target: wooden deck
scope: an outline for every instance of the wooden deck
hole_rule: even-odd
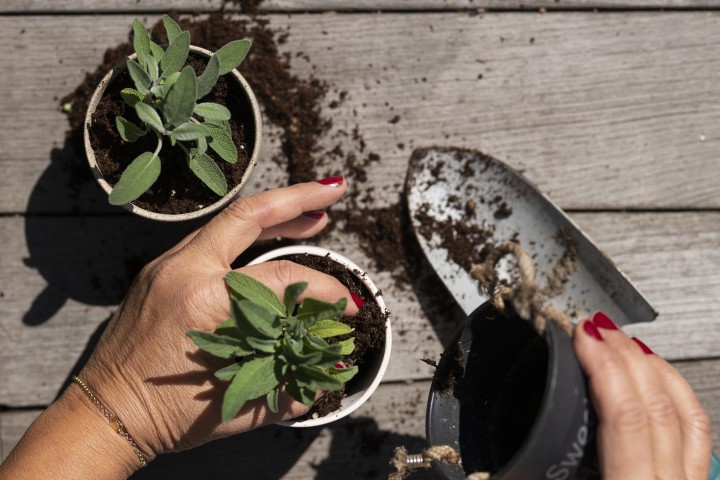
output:
[[[339,108],[326,111],[338,129],[359,126],[370,150],[383,156],[367,173],[379,207],[396,202],[411,148],[438,144],[478,148],[515,166],[560,204],[641,289],[661,315],[653,324],[631,326],[631,330],[685,374],[714,420],[716,449],[720,444],[720,80],[720,4],[711,0],[387,0],[375,1],[267,0],[262,6],[273,27],[291,29],[286,51],[308,53],[310,62],[295,57],[292,71],[303,77],[312,73],[350,95]],[[0,279],[0,459],[7,455],[34,417],[58,395],[74,366],[81,362],[87,345],[125,292],[128,266],[156,255],[181,235],[182,226],[153,225],[108,207],[95,184],[70,190],[72,172],[61,160],[66,122],[56,100],[71,91],[99,62],[105,49],[125,40],[134,16],[152,24],[165,9],[206,12],[218,8],[219,0],[5,0],[0,3],[0,40],[5,47],[0,75]],[[163,457],[134,478],[196,478],[200,475],[272,479],[385,478],[392,449],[401,443],[416,450],[423,446],[425,402],[432,370],[418,359],[437,356],[457,324],[429,322],[412,289],[395,286],[388,272],[372,272],[385,293],[396,333],[390,369],[376,395],[350,420],[322,430],[301,431],[269,427],[185,453]],[[279,145],[266,139],[261,158],[264,183],[251,185],[248,194],[286,181],[271,159]],[[362,265],[355,239],[335,232],[323,245],[346,253]],[[396,125],[387,122],[396,114],[402,117]],[[434,478],[428,472],[412,478]]]

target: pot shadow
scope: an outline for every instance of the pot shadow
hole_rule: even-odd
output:
[[[50,163],[32,190],[26,211],[25,232],[29,257],[23,259],[26,266],[36,269],[48,285],[34,300],[23,318],[23,324],[30,326],[37,326],[49,321],[70,298],[86,305],[115,305],[122,299],[132,280],[144,265],[165,251],[207,220],[171,224],[155,222],[135,216],[108,204],[106,195],[92,177],[83,152],[78,152],[76,140],[68,139],[62,148],[53,148],[50,154]]]
[[[399,434],[380,429],[373,419],[367,417],[345,418],[326,427],[308,428],[291,428],[274,425],[265,426],[252,431],[212,442],[188,451],[163,455],[132,476],[131,480],[156,479],[190,480],[201,477],[214,478],[280,479],[294,468],[309,447],[315,442],[319,444],[318,453],[325,450],[321,445],[329,438],[330,444],[328,452],[324,459],[300,469],[296,467],[292,476],[318,480],[345,479],[386,479],[390,470],[389,463],[396,446],[404,445],[411,451],[419,451],[426,446],[424,438]],[[417,480],[436,478],[429,472],[419,472],[412,477]]]

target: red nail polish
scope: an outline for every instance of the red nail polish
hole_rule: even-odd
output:
[[[617,330],[618,328],[614,323],[607,315],[602,312],[596,312],[592,318],[592,322],[596,327],[609,330]]]
[[[303,216],[317,220],[321,218],[325,215],[325,212],[321,210],[317,210],[319,211],[313,211],[303,212]]]
[[[329,177],[319,180],[318,179],[318,183],[328,186],[337,187],[343,184],[344,178],[343,176],[331,176],[333,177]]]
[[[337,369],[344,369],[345,367],[345,365],[341,362],[339,362],[334,365],[334,367]]]
[[[359,296],[355,294],[352,292],[350,292],[351,297],[358,309],[360,309],[364,306],[366,302]]]
[[[653,354],[654,352],[646,345],[640,340],[639,339],[635,337],[631,337],[632,340],[640,347],[644,354],[649,355]]]
[[[591,336],[597,340],[602,341],[603,339],[598,329],[592,322],[588,321],[587,321],[583,323],[583,329],[587,335]]]

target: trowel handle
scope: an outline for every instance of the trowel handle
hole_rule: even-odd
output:
[[[712,455],[710,469],[709,480],[720,480],[720,459],[714,452]]]

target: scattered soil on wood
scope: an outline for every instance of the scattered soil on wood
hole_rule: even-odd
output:
[[[358,278],[366,273],[357,271],[353,272],[328,257],[322,257],[306,254],[287,256],[288,260],[327,274],[335,278],[366,302],[356,316],[343,317],[342,321],[355,330],[350,334],[329,339],[330,343],[354,337],[355,349],[351,354],[346,356],[342,361],[348,366],[359,366],[359,373],[345,385],[345,389],[341,390],[328,392],[316,402],[307,414],[300,418],[304,419],[319,418],[339,409],[342,400],[348,392],[353,394],[363,376],[368,374],[368,368],[378,361],[385,341],[386,327],[389,314],[382,312],[373,295]]]
[[[144,152],[153,152],[157,145],[157,137],[149,133],[132,143],[124,142],[117,131],[115,120],[120,115],[138,125],[142,125],[135,112],[121,99],[120,90],[134,86],[129,74],[126,69],[108,87],[95,112],[90,130],[90,138],[100,170],[111,185],[115,185],[126,168],[136,157]],[[179,146],[171,147],[167,138],[163,136],[163,147],[160,153],[162,169],[158,180],[132,204],[151,211],[167,214],[188,213],[210,205],[221,198],[200,181],[187,166],[186,154]],[[233,113],[230,123],[234,143],[238,151],[238,160],[234,165],[224,161],[211,148],[207,152],[215,161],[223,173],[230,190],[240,183],[254,149],[255,127],[249,100],[231,74],[220,77],[214,89],[201,100],[226,105]],[[188,64],[192,66],[198,76],[204,71],[207,61],[204,57],[192,54],[188,57]]]

